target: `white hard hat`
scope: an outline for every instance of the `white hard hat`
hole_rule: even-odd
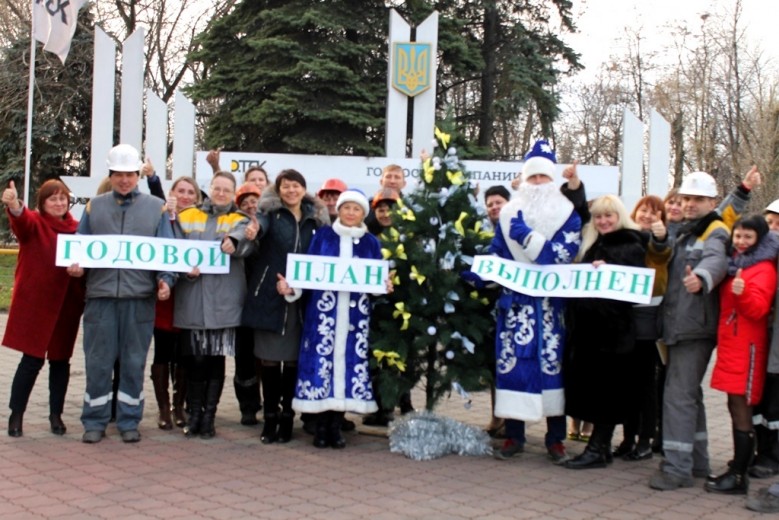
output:
[[[126,144],[119,144],[111,149],[108,154],[107,165],[109,171],[128,172],[139,172],[144,162],[141,161],[139,152],[133,146]]]
[[[718,196],[718,192],[716,182],[714,178],[706,172],[697,171],[691,173],[684,177],[678,193],[681,195],[701,196],[714,198]]]
[[[778,199],[776,200],[775,200],[771,203],[765,208],[765,212],[768,212],[775,213],[779,214],[779,199]]]

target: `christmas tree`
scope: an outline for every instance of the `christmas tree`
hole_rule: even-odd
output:
[[[401,199],[393,210],[393,225],[381,235],[382,251],[394,272],[394,293],[381,297],[374,308],[371,346],[373,353],[372,365],[379,367],[377,390],[386,406],[396,403],[400,395],[421,381],[426,393],[425,409],[431,410],[439,399],[453,389],[461,393],[482,389],[492,378],[487,363],[489,350],[495,346],[484,341],[493,326],[492,303],[461,277],[461,273],[470,270],[474,254],[486,254],[493,233],[481,229],[486,218],[478,208],[475,191],[459,161],[456,148],[450,145],[450,136],[436,129],[436,143],[433,156],[423,162],[423,173],[415,190]]]

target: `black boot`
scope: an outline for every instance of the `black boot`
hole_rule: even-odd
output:
[[[756,478],[767,478],[779,474],[779,459],[776,448],[777,440],[777,434],[776,430],[771,430],[761,424],[754,427],[757,449],[757,453],[755,458],[748,471],[749,476]]]
[[[411,413],[415,411],[412,404],[411,397],[411,392],[409,391],[403,393],[400,397],[399,405],[400,409],[401,415],[405,415]]]
[[[23,412],[12,412],[9,418],[8,429],[8,435],[11,437],[21,437],[23,434],[23,430],[22,426],[23,422]]]
[[[742,431],[733,429],[734,447],[734,458],[727,472],[705,482],[704,487],[708,492],[727,494],[747,494],[749,485],[747,471],[753,457],[755,448],[755,436],[754,431]]]
[[[175,365],[173,372],[173,386],[172,409],[172,417],[174,422],[177,427],[184,427],[187,423],[187,418],[185,410],[186,405],[187,382],[185,369],[180,363]]]
[[[314,414],[316,418],[311,421],[315,423],[315,429],[313,442],[313,446],[320,448],[325,448],[329,446],[328,434],[329,418],[330,412],[320,412],[322,413]]]
[[[259,397],[259,383],[257,377],[247,380],[239,380],[237,377],[233,379],[236,397],[239,403],[239,407],[241,414],[240,424],[247,426],[253,426],[259,424],[256,413],[260,410]]]
[[[344,416],[344,412],[330,412],[330,417],[328,431],[328,437],[330,446],[335,449],[342,449],[346,447],[346,443],[341,433],[341,427]]]
[[[278,365],[263,365],[261,368],[262,377],[261,377],[263,393],[265,399],[264,414],[264,423],[261,438],[262,443],[266,444],[275,443],[278,439],[279,411],[279,404],[281,392],[281,367]]]
[[[187,437],[192,437],[198,435],[200,431],[203,414],[203,406],[206,389],[206,381],[195,381],[189,380],[187,387],[187,399],[190,412],[187,424],[184,428],[184,432]]]
[[[25,354],[22,357],[15,373],[12,383],[10,401],[9,406],[12,412],[9,418],[8,431],[8,435],[12,437],[21,437],[23,434],[23,415],[27,407],[31,393],[41,368],[44,363],[44,359],[31,356]]]
[[[282,412],[279,421],[278,442],[285,443],[291,441],[293,428],[295,413],[292,409],[292,402],[295,392],[297,381],[297,365],[285,364],[281,379],[281,400]]]
[[[62,419],[65,399],[69,382],[70,370],[69,360],[49,361],[49,402],[50,412],[49,419],[51,432],[56,435],[64,435],[67,429]]]
[[[166,363],[156,363],[151,365],[151,377],[158,406],[158,415],[157,424],[160,429],[165,430],[171,430],[173,426],[169,389],[169,365]]]
[[[586,469],[603,468],[607,466],[613,459],[611,451],[611,439],[613,435],[614,425],[608,425],[594,424],[593,432],[584,451],[579,455],[565,462],[564,466],[569,469]]]
[[[213,379],[208,381],[206,389],[204,411],[200,428],[200,437],[203,439],[212,439],[215,435],[215,417],[218,405],[222,392],[224,383],[224,379]]]

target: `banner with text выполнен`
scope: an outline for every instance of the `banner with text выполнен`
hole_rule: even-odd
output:
[[[625,266],[613,264],[603,264],[596,268],[590,263],[556,265],[541,265],[522,263],[495,256],[476,255],[471,270],[484,280],[493,281],[513,291],[533,296],[576,298],[586,297],[611,299],[647,305],[651,300],[655,273],[654,269]]]

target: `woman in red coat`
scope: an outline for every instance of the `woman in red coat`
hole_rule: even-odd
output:
[[[5,333],[2,344],[23,353],[12,383],[8,435],[14,437],[22,436],[22,420],[34,384],[46,357],[49,359],[50,423],[52,434],[64,435],[66,428],[61,418],[69,379],[69,361],[72,355],[84,303],[84,288],[82,279],[70,277],[64,267],[55,267],[57,233],[75,233],[78,223],[69,213],[70,191],[60,180],[48,180],[39,188],[36,205],[39,211],[28,210],[19,200],[13,182],[3,191],[2,198],[11,226],[20,246],[14,282],[13,296]]]
[[[718,332],[717,358],[712,377],[711,387],[728,393],[728,406],[733,424],[734,456],[727,472],[717,477],[710,477],[704,486],[707,491],[731,494],[746,494],[748,489],[747,470],[755,450],[755,436],[752,425],[752,406],[758,403],[762,394],[767,366],[768,344],[768,320],[777,285],[776,261],[777,241],[761,215],[753,215],[737,221],[734,225],[731,240],[728,276],[720,285],[720,312]]]

